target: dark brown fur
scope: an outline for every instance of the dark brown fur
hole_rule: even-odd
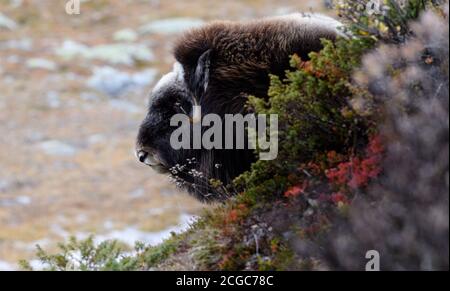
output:
[[[245,104],[249,95],[267,98],[269,85],[269,74],[283,76],[286,70],[290,69],[289,62],[291,55],[297,54],[303,59],[307,59],[310,52],[322,49],[321,38],[335,40],[337,33],[335,29],[309,24],[300,24],[294,20],[268,19],[259,21],[241,22],[215,22],[200,28],[189,31],[179,38],[175,46],[174,56],[184,69],[184,89],[180,89],[180,83],[162,93],[154,94],[153,99],[159,101],[152,103],[148,114],[141,127],[138,139],[138,145],[143,148],[148,148],[160,155],[165,162],[164,167],[171,168],[178,164],[182,165],[186,164],[186,160],[195,157],[197,162],[192,167],[204,175],[200,178],[180,171],[176,175],[178,180],[182,180],[188,191],[202,201],[221,200],[227,198],[210,187],[208,181],[212,179],[221,180],[226,186],[237,176],[250,168],[251,163],[256,159],[253,150],[172,150],[167,140],[174,128],[170,129],[167,123],[170,118],[171,107],[174,102],[185,102],[188,98],[192,104],[195,98],[197,104],[201,105],[203,115],[214,113],[219,115],[245,113]]]
[[[321,38],[334,40],[336,36],[336,30],[319,27],[301,27],[293,21],[267,19],[243,23],[235,22],[214,22],[202,28],[196,29],[184,34],[177,42],[174,51],[175,57],[184,67],[187,81],[191,80],[192,75],[196,68],[199,57],[207,50],[212,49],[210,80],[210,88],[217,89],[212,91],[229,90],[238,95],[242,92],[257,95],[261,97],[267,95],[268,81],[269,74],[282,75],[289,66],[289,57],[295,53],[303,59],[307,59],[310,52],[322,49]],[[216,94],[213,98],[217,101]]]

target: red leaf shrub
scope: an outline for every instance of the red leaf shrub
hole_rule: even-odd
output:
[[[366,187],[369,183],[371,179],[378,177],[381,172],[381,161],[384,148],[380,136],[376,135],[371,137],[364,156],[362,157],[351,157],[349,161],[339,163],[336,167],[326,171],[326,175],[330,182],[341,190],[345,190],[348,187],[352,189],[356,189]],[[328,154],[329,163],[335,161],[335,153],[332,152]]]

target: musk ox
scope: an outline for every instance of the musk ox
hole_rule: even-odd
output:
[[[243,22],[231,22],[223,21],[215,22],[187,32],[179,38],[175,45],[174,54],[176,61],[173,71],[163,76],[151,92],[148,113],[140,126],[136,146],[136,155],[139,161],[149,166],[160,173],[168,173],[183,187],[190,193],[203,202],[227,199],[225,195],[210,185],[211,178],[226,185],[243,172],[248,170],[256,157],[253,150],[245,149],[236,150],[222,149],[184,149],[174,150],[170,143],[171,133],[176,129],[170,126],[170,120],[173,115],[183,113],[193,116],[194,105],[199,105],[204,114],[215,113],[222,117],[226,114],[245,114],[247,109],[246,104],[249,95],[267,98],[270,74],[283,76],[289,68],[290,55],[297,54],[303,59],[308,59],[309,52],[321,50],[323,38],[333,40],[339,35],[339,22],[329,17],[317,14],[297,14]]]

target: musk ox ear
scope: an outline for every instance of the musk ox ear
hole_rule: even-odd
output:
[[[199,57],[195,71],[192,77],[192,86],[194,90],[195,98],[199,101],[202,97],[208,88],[210,71],[211,57],[211,49],[206,51]]]

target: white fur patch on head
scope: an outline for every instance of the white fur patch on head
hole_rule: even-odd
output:
[[[309,25],[313,28],[314,27],[321,27],[332,30],[336,31],[339,35],[344,36],[343,32],[338,28],[342,27],[342,23],[335,19],[331,17],[322,14],[314,13],[295,13],[287,15],[274,17],[271,19],[283,21],[296,22],[301,25]]]
[[[158,82],[153,89],[151,93],[156,92],[169,85],[173,83],[180,82],[184,82],[184,70],[182,66],[179,62],[175,62],[177,63],[174,63],[172,72],[169,73],[163,76]]]

